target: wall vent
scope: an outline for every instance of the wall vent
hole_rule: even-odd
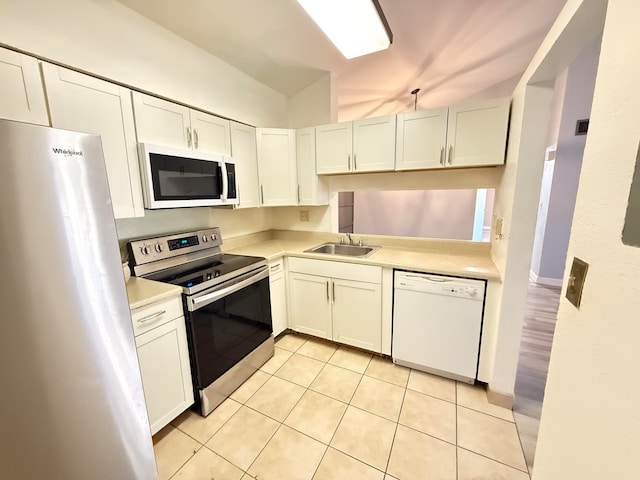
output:
[[[588,130],[589,123],[589,119],[583,119],[576,122],[576,126],[575,135],[586,135]]]

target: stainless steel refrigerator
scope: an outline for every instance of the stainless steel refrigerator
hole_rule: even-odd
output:
[[[43,478],[72,480],[101,479],[151,479],[156,477],[155,461],[135,346],[100,138],[96,136],[15,122],[0,120],[0,271],[3,278],[0,284],[0,478],[13,480]]]

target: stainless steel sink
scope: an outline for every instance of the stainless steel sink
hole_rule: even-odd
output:
[[[333,255],[338,255],[365,258],[369,256],[379,249],[379,246],[371,246],[351,244],[331,243],[325,243],[306,250],[304,251],[308,253],[319,253]]]

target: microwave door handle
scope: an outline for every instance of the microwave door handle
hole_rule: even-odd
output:
[[[222,190],[221,197],[220,195],[221,200],[227,200],[228,194],[228,178],[227,174],[226,163],[223,159],[220,163],[222,178]]]

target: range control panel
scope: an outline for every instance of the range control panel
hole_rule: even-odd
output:
[[[131,266],[140,265],[173,257],[184,254],[206,250],[212,250],[217,249],[219,252],[222,240],[218,226],[213,228],[189,232],[175,234],[132,241],[127,244],[129,256],[129,263]]]

